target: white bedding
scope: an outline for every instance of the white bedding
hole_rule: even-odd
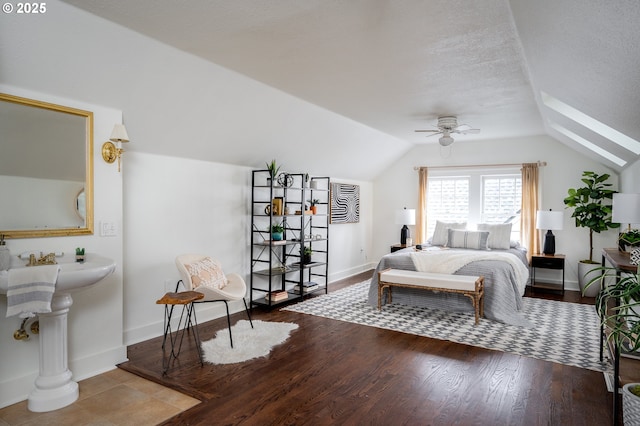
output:
[[[464,251],[442,250],[429,250],[425,251],[419,251],[410,253],[413,262],[417,271],[449,274],[453,274],[466,265],[472,262],[484,260],[498,260],[508,263],[512,266],[516,276],[516,283],[520,293],[524,293],[528,278],[529,273],[528,268],[524,265],[522,261],[512,254],[492,251]]]

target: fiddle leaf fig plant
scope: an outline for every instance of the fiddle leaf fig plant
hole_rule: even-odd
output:
[[[576,227],[585,227],[589,229],[589,237],[590,247],[588,260],[582,261],[588,263],[594,263],[593,258],[593,232],[599,233],[612,228],[618,228],[620,224],[612,222],[612,211],[611,202],[613,195],[616,191],[608,188],[612,185],[606,182],[610,177],[609,173],[600,175],[594,172],[584,170],[581,181],[586,185],[579,188],[572,188],[568,189],[568,196],[564,199],[564,203],[567,208],[574,208],[572,216],[575,220]]]

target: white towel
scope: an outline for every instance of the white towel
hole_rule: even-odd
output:
[[[46,313],[51,312],[51,303],[60,267],[57,265],[42,265],[30,267],[8,269],[7,309],[6,317],[18,315],[22,318],[26,318],[34,316],[38,313]]]

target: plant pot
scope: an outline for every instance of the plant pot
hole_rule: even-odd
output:
[[[578,263],[578,282],[581,294],[585,297],[596,297],[599,292],[601,288],[601,284],[599,282],[595,282],[589,286],[585,293],[585,288],[590,281],[598,276],[599,272],[590,272],[593,270],[602,266],[598,263],[591,263],[582,261]]]
[[[631,389],[637,386],[640,386],[640,383],[630,383],[623,386],[622,390],[623,414],[623,425],[640,425],[640,396],[636,395],[630,391]]]
[[[307,264],[312,263],[311,257],[313,256],[310,254],[303,254],[302,261],[303,264]]]
[[[279,232],[281,233],[276,232],[272,232],[271,236],[273,241],[281,241],[283,238],[283,233]]]
[[[313,206],[311,206],[310,209],[313,215],[314,213],[314,216],[317,212],[317,206],[315,205]]]

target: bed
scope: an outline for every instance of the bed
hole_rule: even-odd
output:
[[[508,248],[479,250],[474,248],[452,247],[457,244],[449,244],[449,248],[441,245],[425,245],[420,252],[411,247],[383,256],[378,265],[371,281],[368,297],[368,303],[377,307],[378,291],[378,271],[388,268],[457,274],[464,275],[485,276],[485,291],[484,312],[486,318],[513,325],[531,327],[531,323],[522,315],[523,297],[529,275],[528,263],[525,249],[511,243]],[[474,312],[467,297],[457,294],[422,292],[418,290],[400,288],[394,290],[393,303],[459,312]],[[386,292],[381,303],[386,304]],[[486,241],[488,232],[484,236]]]

